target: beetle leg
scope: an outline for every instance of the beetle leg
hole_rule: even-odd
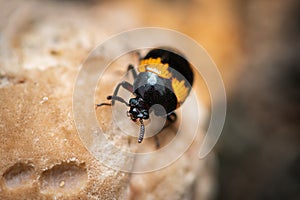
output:
[[[134,79],[136,79],[137,75],[137,73],[133,65],[131,63],[129,66],[128,64],[127,72],[131,70],[131,72],[133,76]]]
[[[111,104],[109,103],[99,103],[101,104],[96,104],[96,108],[100,107],[101,106],[111,106]]]
[[[160,146],[160,142],[159,139],[157,135],[154,136],[156,147],[158,150]]]
[[[111,99],[112,99],[112,105],[114,105],[115,101],[114,97],[116,97],[118,93],[119,89],[121,86],[125,89],[131,92],[132,94],[133,92],[133,85],[127,82],[127,81],[123,81],[117,85],[116,89],[115,89]]]
[[[125,104],[127,106],[129,106],[129,104],[122,98],[118,96],[107,96],[107,100],[110,100],[115,101],[115,100]],[[96,104],[96,107],[105,106],[110,106],[113,104],[109,103],[99,103],[101,104]]]
[[[167,119],[170,123],[174,123],[177,119],[177,117],[176,113],[172,112],[171,114],[167,115]]]
[[[176,122],[177,118],[177,117],[176,113],[173,112],[171,113],[168,115],[167,114],[167,119],[169,122],[168,124],[164,126],[162,130],[160,132],[164,129],[170,126],[171,125],[175,122]],[[157,150],[160,146],[160,143],[158,135],[156,134],[154,137],[156,145]]]
[[[139,60],[140,62],[143,58],[140,52],[141,51],[135,51],[136,56],[137,56]]]
[[[162,128],[164,129],[168,127],[174,123],[176,122],[177,118],[177,117],[176,113],[173,112],[171,113],[168,115],[167,114],[167,119],[169,123]]]
[[[107,100],[115,100],[125,104],[126,106],[130,106],[129,105],[122,97],[116,96],[107,96]]]
[[[119,90],[121,86],[125,89],[131,92],[132,94],[133,92],[133,88],[132,84],[129,83],[125,81],[124,81],[120,83],[119,83],[114,91],[113,95],[111,96],[107,96],[108,101],[109,100],[112,100],[111,103],[104,103],[96,104],[96,108],[102,106],[109,106],[114,105],[114,104],[116,100],[126,104],[128,107],[128,103],[122,98],[118,96],[117,95]]]

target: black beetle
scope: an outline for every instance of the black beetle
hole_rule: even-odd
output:
[[[156,104],[160,105],[166,110],[162,113],[161,109],[153,110],[155,115],[160,116],[166,116],[171,123],[176,121],[177,115],[173,112],[177,108],[184,102],[190,91],[193,83],[194,75],[191,67],[188,61],[183,56],[168,50],[158,48],[150,50],[146,56],[140,59],[140,62],[138,68],[139,73],[137,73],[133,65],[128,65],[128,71],[131,70],[134,78],[134,82],[133,85],[125,81],[119,83],[114,91],[113,95],[107,97],[108,100],[112,100],[111,103],[103,103],[95,105],[98,107],[105,105],[114,105],[114,101],[119,101],[125,104],[130,108],[127,114],[135,123],[138,119],[140,123],[140,132],[138,142],[141,143],[144,137],[145,128],[143,120],[149,119],[150,107]],[[128,103],[122,98],[118,96],[119,87],[122,87],[134,94],[136,96],[130,99]],[[157,146],[159,146],[158,139],[157,141]]]

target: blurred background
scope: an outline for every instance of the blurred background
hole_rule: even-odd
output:
[[[222,0],[218,1],[198,0],[142,0],[138,1],[74,0],[10,1],[0,0],[0,72],[14,73],[21,69],[29,69],[41,67],[40,63],[47,61],[48,67],[63,65],[73,68],[78,68],[92,48],[114,34],[133,28],[152,26],[167,28],[179,31],[191,37],[204,47],[213,59],[221,72],[226,88],[228,104],[227,118],[222,135],[215,149],[218,162],[218,180],[215,199],[233,200],[238,199],[300,199],[300,122],[299,118],[300,108],[298,104],[300,100],[300,11],[300,2],[296,0]],[[209,96],[204,96],[203,101],[209,104]],[[50,52],[44,52],[50,45],[54,50]],[[31,55],[35,55],[35,59],[31,60]],[[64,52],[59,51],[63,46]]]

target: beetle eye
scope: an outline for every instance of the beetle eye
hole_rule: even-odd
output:
[[[134,106],[138,104],[136,103],[138,103],[136,99],[132,98],[132,100],[131,98],[129,102],[130,106]]]
[[[148,111],[144,110],[142,111],[143,117],[144,119],[148,119],[149,118],[149,114]]]
[[[137,114],[137,118],[143,118],[143,114],[142,113],[138,113],[140,114]]]

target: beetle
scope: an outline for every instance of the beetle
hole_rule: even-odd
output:
[[[110,106],[114,105],[115,101],[123,102],[128,108],[127,115],[134,122],[139,121],[140,125],[140,131],[138,139],[138,144],[143,141],[145,130],[145,126],[143,121],[149,119],[149,113],[153,111],[156,116],[165,116],[170,123],[176,122],[177,117],[174,111],[181,106],[189,94],[193,83],[194,76],[193,71],[188,61],[180,54],[164,48],[155,48],[148,52],[145,57],[139,59],[138,72],[135,70],[134,66],[130,64],[127,69],[127,71],[131,71],[134,78],[134,83],[132,84],[126,81],[123,81],[117,85],[113,93],[113,95],[107,96],[107,100],[111,100],[111,103],[104,103],[96,104],[97,108],[105,105]],[[121,86],[136,96],[128,101],[127,103],[122,97],[118,96],[118,92]],[[159,104],[165,109],[163,113],[161,109],[151,108],[154,104]],[[160,145],[156,136],[157,146]]]

